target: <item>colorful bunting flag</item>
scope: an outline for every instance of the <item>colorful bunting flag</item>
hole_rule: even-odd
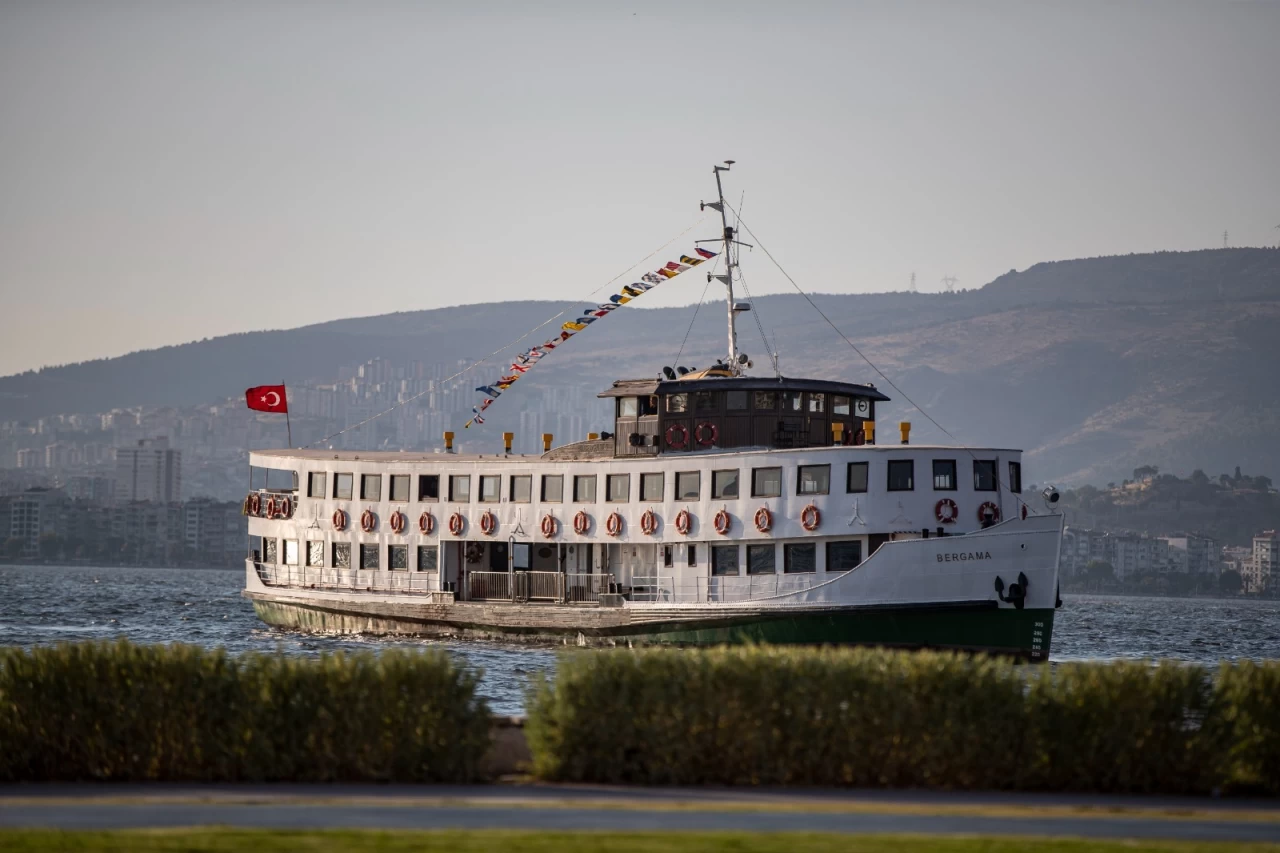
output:
[[[709,259],[715,257],[717,253],[712,252],[700,247],[695,249],[696,253],[705,259]]]

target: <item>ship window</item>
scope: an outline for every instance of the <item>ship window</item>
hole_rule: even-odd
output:
[[[617,413],[618,417],[626,417],[633,418],[638,416],[638,399],[635,397],[620,397],[618,400],[618,408]]]
[[[667,411],[671,413],[685,413],[688,409],[688,395],[683,393],[667,395]]]
[[[816,571],[816,545],[812,543],[790,543],[784,545],[784,573],[812,573]]]
[[[365,474],[361,476],[361,483],[360,494],[361,500],[366,501],[376,502],[381,500],[381,485],[382,479],[381,475],[375,474]]]
[[[326,474],[323,472],[310,472],[308,476],[308,497],[323,499],[326,495]]]
[[[439,498],[439,475],[430,474],[432,475],[419,475],[418,480],[418,501],[437,501]]]
[[[812,414],[819,414],[825,412],[825,393],[808,393],[808,412]]]
[[[830,465],[803,465],[798,467],[797,494],[802,495],[829,494]]]
[[[410,475],[392,475],[390,478],[390,500],[394,502],[408,502],[410,499]]]
[[[645,473],[641,474],[641,501],[662,501],[664,489],[664,474],[660,472],[656,473]]]
[[[754,401],[754,408],[757,410],[772,410],[776,409],[777,401],[777,392],[771,391],[755,391],[753,395]]]
[[[663,546],[663,563],[664,567],[669,568],[673,567],[674,563],[674,547],[668,544]]]
[[[470,475],[451,475],[449,479],[449,500],[453,502],[460,502],[465,503],[470,501]]]
[[[695,411],[699,413],[716,411],[719,407],[718,394],[712,391],[701,391],[695,393]]]
[[[864,493],[868,491],[869,473],[869,462],[848,462],[847,473],[847,493]]]
[[[554,503],[560,503],[563,499],[563,475],[543,475],[542,479],[541,494],[541,500],[545,502]]]
[[[735,545],[717,545],[711,547],[712,575],[717,576],[734,576],[739,575],[739,547]]]
[[[401,571],[408,569],[408,545],[388,545],[388,570]]]
[[[349,569],[351,566],[351,543],[339,543],[335,542],[332,546],[332,567],[336,569]]]
[[[576,475],[574,478],[574,493],[573,498],[575,502],[588,503],[596,501],[596,475]]]
[[[307,542],[306,565],[310,567],[324,567],[324,542],[312,540]]]
[[[514,475],[510,477],[510,501],[518,503],[528,503],[531,501],[532,479],[532,475]]]
[[[932,464],[933,474],[933,490],[957,490],[956,460],[933,460]]]
[[[480,475],[480,487],[479,502],[499,502],[501,499],[501,475]]]
[[[777,467],[754,469],[752,473],[752,497],[778,497],[781,493],[781,469]]]
[[[612,474],[607,476],[607,501],[612,502],[625,502],[629,501],[629,474]]]
[[[676,477],[676,488],[675,499],[679,501],[695,501],[700,499],[700,472],[693,471],[691,472],[677,472]]]
[[[826,572],[841,572],[850,570],[857,567],[861,561],[861,542],[857,540],[850,541],[831,541],[826,544]]]
[[[774,543],[747,545],[747,571],[748,575],[765,574],[776,574],[776,563],[775,548]]]
[[[353,474],[349,473],[336,473],[334,479],[334,489],[333,498],[343,500],[351,500],[353,491]]]
[[[298,565],[299,559],[298,541],[290,539],[283,540],[284,564],[294,566]]]
[[[1008,463],[1009,467],[1009,490],[1014,493],[1021,493],[1022,489],[1021,480],[1021,466],[1020,462],[1011,462]]]
[[[712,472],[712,498],[717,499],[735,499],[739,497],[739,487],[738,483],[739,475],[738,469],[732,470],[718,470]]]
[[[278,562],[278,541],[274,538],[263,538],[263,563],[274,564]]]
[[[784,392],[783,399],[783,410],[787,412],[803,412],[803,394],[800,392],[790,392]]]
[[[745,411],[748,407],[748,392],[741,390],[726,391],[726,408],[730,411]]]
[[[975,460],[973,465],[974,475],[974,491],[997,491],[997,462],[993,460]]]
[[[380,561],[379,546],[376,544],[360,544],[360,569],[365,570],[377,570],[380,566]]]
[[[638,398],[639,404],[639,416],[651,416],[659,414],[658,400],[658,396],[643,396]]]
[[[913,460],[890,460],[888,464],[888,483],[887,487],[889,491],[909,491],[914,489],[914,465]]]
[[[832,411],[833,415],[842,416],[848,416],[851,412],[851,400],[849,396],[832,395]]]
[[[692,567],[697,567],[698,564],[697,559],[697,546],[693,544],[687,545],[687,566]]]
[[[438,567],[438,553],[437,546],[431,545],[419,545],[417,549],[417,571],[424,572],[433,571],[437,571]]]

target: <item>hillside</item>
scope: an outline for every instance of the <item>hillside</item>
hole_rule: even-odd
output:
[[[1139,464],[1151,463],[1166,471],[1231,470],[1236,466],[1274,476],[1280,473],[1280,379],[1280,249],[1232,249],[1049,262],[1002,276],[981,289],[952,294],[819,295],[815,298],[836,324],[905,391],[961,440],[1025,447],[1030,480],[1056,479],[1067,483],[1116,481]],[[394,362],[480,358],[571,303],[523,302],[459,307],[339,321],[290,330],[247,333],[0,378],[0,420],[27,420],[55,413],[100,411],[136,405],[186,405],[216,401],[262,381],[331,381],[339,367],[381,356]],[[691,308],[651,310],[627,308],[559,351],[531,373],[521,393],[578,383],[595,390],[617,377],[651,375],[673,360],[693,316]],[[754,300],[766,332],[777,341],[783,373],[884,383],[795,294]],[[704,365],[722,351],[723,311],[717,303],[700,311],[680,363]],[[754,322],[748,317],[739,325],[742,343],[762,373],[768,360]],[[899,398],[881,419],[911,418],[921,441],[940,436]],[[518,411],[518,393],[503,403]]]

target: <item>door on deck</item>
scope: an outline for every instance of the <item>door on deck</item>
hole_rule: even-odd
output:
[[[508,543],[499,541],[492,541],[488,543],[488,567],[489,571],[498,572],[508,572]]]

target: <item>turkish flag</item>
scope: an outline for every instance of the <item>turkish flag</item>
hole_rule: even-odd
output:
[[[282,385],[266,385],[249,388],[245,392],[248,408],[260,411],[279,413],[288,413],[286,387]]]

